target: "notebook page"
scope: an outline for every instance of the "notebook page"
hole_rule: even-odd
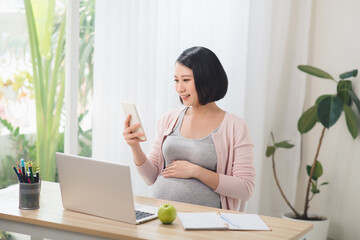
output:
[[[188,230],[203,229],[228,229],[227,225],[225,223],[216,212],[193,212],[189,213],[185,212],[180,212],[179,211],[178,216],[183,225],[184,229]]]
[[[228,221],[234,224],[229,224],[229,230],[271,230],[262,219],[259,215],[255,214],[247,214],[221,213],[221,215],[224,219],[228,219]],[[234,226],[235,223],[238,226]]]

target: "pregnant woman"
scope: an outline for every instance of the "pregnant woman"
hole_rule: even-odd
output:
[[[135,132],[139,125],[130,125],[131,114],[126,118],[123,135],[127,143],[131,148],[135,165],[147,184],[154,184],[153,191],[153,197],[169,200],[232,210],[237,210],[240,200],[247,201],[251,196],[254,188],[255,176],[255,171],[253,163],[253,145],[245,122],[239,117],[223,110],[215,103],[226,95],[228,84],[227,76],[217,56],[209,49],[202,47],[193,47],[184,51],[176,61],[174,79],[175,89],[184,108],[172,110],[164,114],[158,122],[158,133],[147,156],[143,152],[140,145],[141,140],[136,138],[144,134]]]

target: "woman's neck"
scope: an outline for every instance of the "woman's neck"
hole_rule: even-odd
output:
[[[205,116],[215,114],[213,113],[223,112],[223,110],[217,106],[215,102],[212,102],[205,105],[201,105],[199,104],[195,106],[193,106],[189,109],[192,116]]]

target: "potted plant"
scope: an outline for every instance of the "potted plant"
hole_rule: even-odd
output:
[[[294,145],[287,140],[283,141],[276,141],[271,131],[272,145],[267,146],[266,153],[266,157],[271,157],[274,177],[281,194],[285,201],[292,211],[290,214],[286,214],[287,217],[299,220],[313,221],[314,227],[307,239],[326,239],[329,220],[325,217],[309,215],[309,204],[315,195],[320,193],[319,187],[329,184],[326,182],[319,183],[319,179],[323,173],[323,167],[319,160],[319,155],[325,131],[335,124],[344,111],[347,127],[353,139],[356,139],[358,135],[358,129],[356,124],[360,122],[351,106],[355,106],[360,115],[360,101],[352,87],[352,81],[348,79],[357,76],[358,71],[354,70],[343,73],[339,76],[340,80],[336,81],[331,75],[320,69],[306,65],[299,65],[298,68],[304,72],[317,77],[330,80],[336,82],[336,94],[328,94],[319,96],[315,102],[315,104],[302,114],[298,121],[298,130],[302,135],[308,132],[319,122],[323,127],[317,148],[316,153],[311,166],[306,166],[308,178],[304,204],[304,209],[301,211],[296,210],[288,200],[279,183],[275,167],[275,153],[280,148],[291,149]],[[323,236],[312,236],[315,234],[319,224],[325,220],[327,226],[323,232]]]

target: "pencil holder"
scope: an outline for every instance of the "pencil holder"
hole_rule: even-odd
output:
[[[34,209],[38,209],[39,207],[39,203],[41,186],[41,182],[37,182],[39,183],[19,183],[19,208],[29,210]]]

